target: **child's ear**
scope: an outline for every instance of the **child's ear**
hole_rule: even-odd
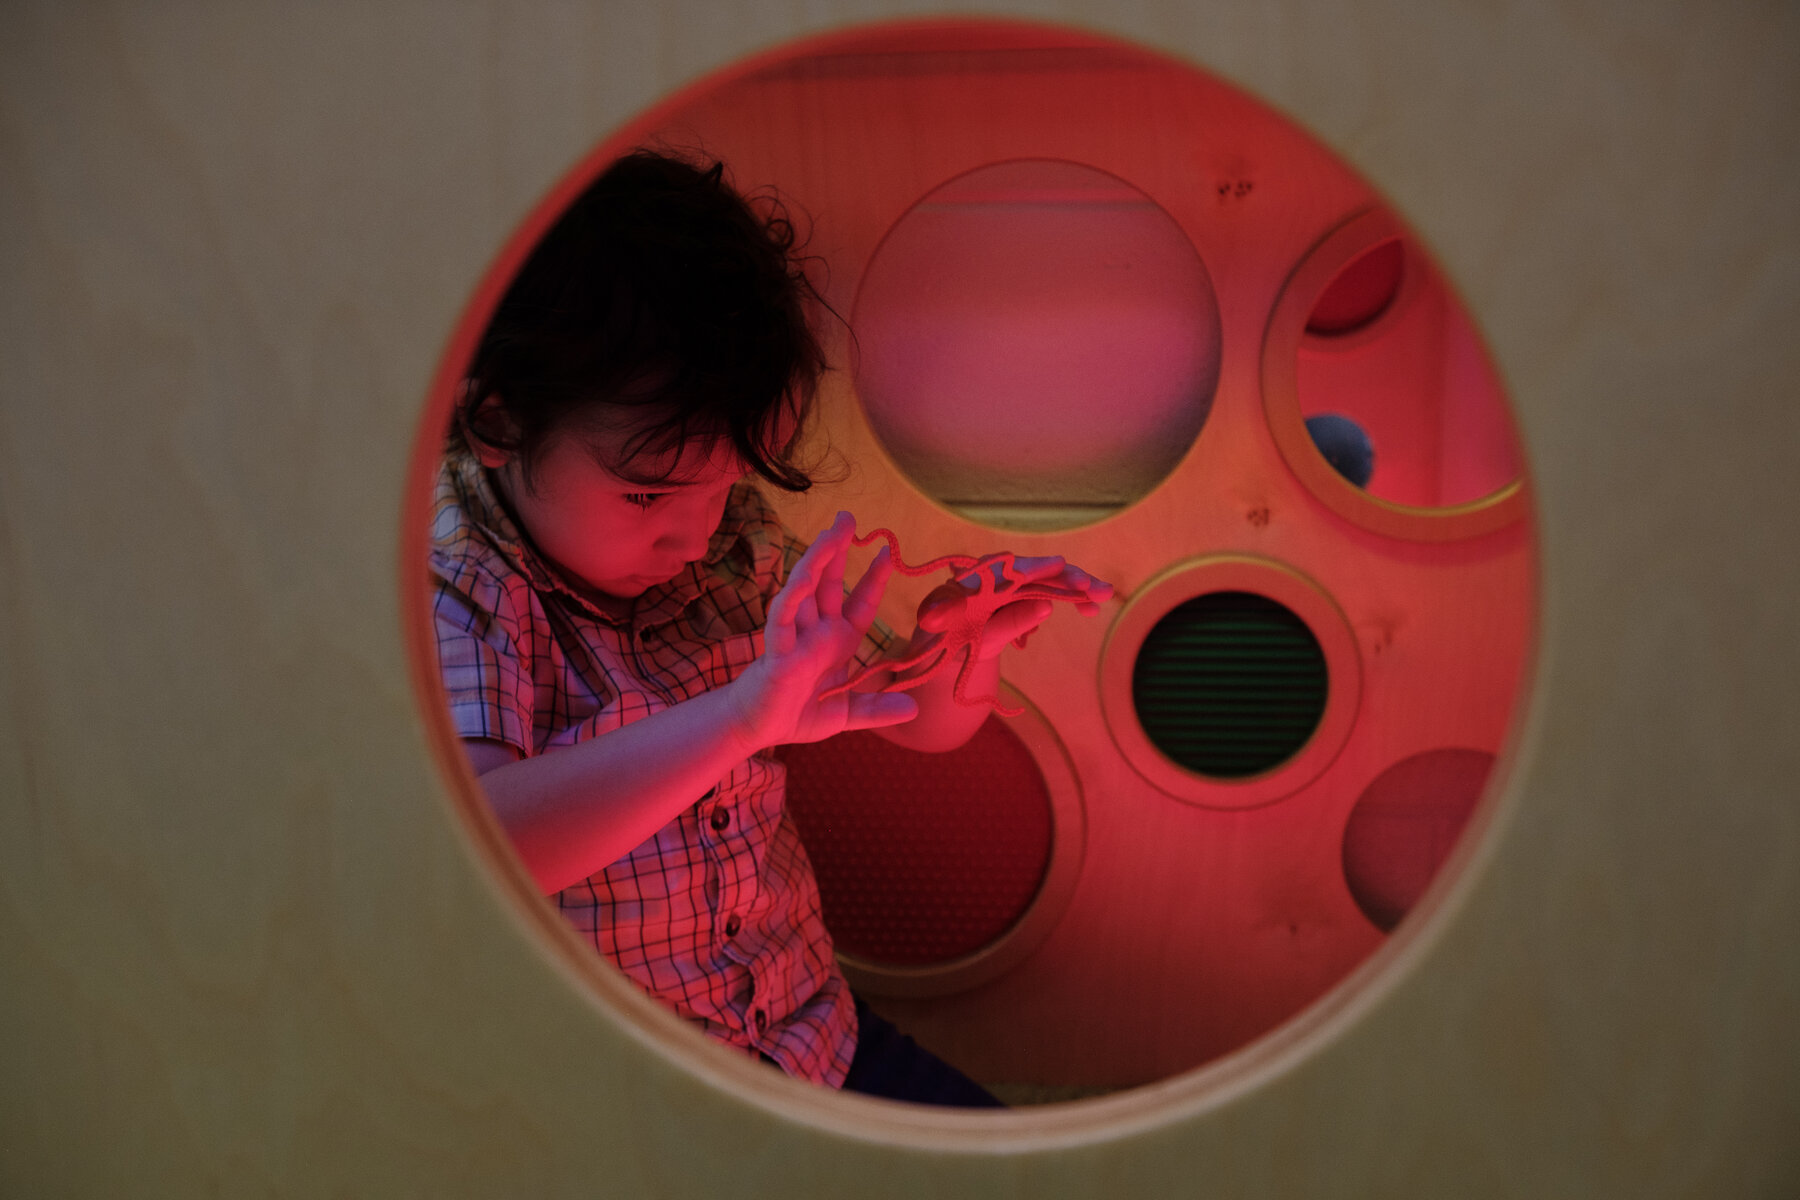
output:
[[[515,456],[518,443],[518,428],[497,394],[489,394],[466,409],[462,422],[465,439],[481,464],[494,469],[503,466]]]

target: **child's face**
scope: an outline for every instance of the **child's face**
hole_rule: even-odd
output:
[[[527,486],[518,458],[481,450],[483,464],[494,468],[500,487],[535,546],[571,583],[612,598],[631,599],[677,575],[690,563],[702,558],[723,514],[730,489],[746,474],[741,463],[724,447],[704,458],[689,449],[672,480],[654,485],[638,484],[614,474],[603,464],[611,461],[623,437],[603,431],[572,431],[550,438],[537,458],[531,486]],[[641,465],[647,470],[661,465],[645,459]]]

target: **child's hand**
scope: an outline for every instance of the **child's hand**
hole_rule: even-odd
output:
[[[904,694],[841,692],[822,700],[818,696],[847,679],[849,662],[872,622],[893,570],[890,553],[883,548],[847,598],[843,586],[854,519],[841,511],[831,527],[818,537],[794,567],[787,582],[771,603],[765,628],[763,654],[731,684],[740,733],[756,750],[784,743],[817,741],[846,730],[891,725],[910,720],[917,712],[914,700]]]
[[[1030,589],[1054,589],[1059,600],[1073,603],[1077,611],[1092,616],[1113,593],[1112,585],[1094,577],[1059,556],[1012,559],[1009,571],[996,562],[983,568],[992,574],[994,595],[1003,602],[991,614],[974,649],[977,662],[995,658],[1008,643],[1023,645],[1025,638],[1047,619],[1054,607],[1050,599],[1039,597],[1006,602],[1005,595]],[[933,590],[920,604],[917,618],[920,631],[944,634],[966,619],[963,613],[969,598],[979,591],[979,578],[972,573]]]

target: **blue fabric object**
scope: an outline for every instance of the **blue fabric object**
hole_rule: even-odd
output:
[[[1323,457],[1341,476],[1359,488],[1366,488],[1374,470],[1374,448],[1366,432],[1353,419],[1337,414],[1319,414],[1304,419],[1308,432]]]

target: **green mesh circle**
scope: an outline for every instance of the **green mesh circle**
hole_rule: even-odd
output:
[[[1134,707],[1145,734],[1162,753],[1185,769],[1207,776],[1235,778],[1266,772],[1293,757],[1310,738],[1324,713],[1329,679],[1321,646],[1305,623],[1289,609],[1263,596],[1242,592],[1215,592],[1189,600],[1162,617],[1146,638],[1135,661],[1132,685]]]

